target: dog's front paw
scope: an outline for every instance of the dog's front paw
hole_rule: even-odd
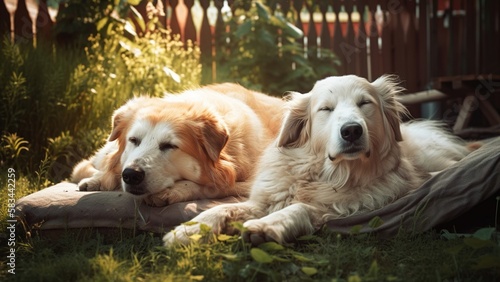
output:
[[[272,242],[283,243],[284,239],[284,230],[281,224],[271,224],[261,219],[247,220],[243,225],[246,229],[243,235],[244,240],[253,244],[257,246],[263,243],[268,242]]]
[[[189,223],[178,226],[173,230],[167,233],[163,238],[164,246],[169,247],[177,244],[181,244],[185,245],[189,243],[191,239],[192,235],[199,234],[201,233],[201,225],[198,223]]]
[[[91,178],[85,178],[81,180],[78,184],[78,187],[80,191],[100,191],[101,189],[101,183],[99,179],[94,178],[90,177]]]
[[[168,193],[157,193],[155,194],[150,194],[143,198],[143,200],[147,205],[155,207],[161,207],[169,205]]]
[[[191,181],[185,180],[175,182],[171,187],[166,188],[162,191],[149,195],[144,198],[145,203],[151,206],[163,206],[170,205],[176,203],[195,200],[203,198],[211,198],[203,194],[201,187],[197,184]]]

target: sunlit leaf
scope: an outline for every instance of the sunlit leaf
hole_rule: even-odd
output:
[[[377,216],[373,218],[369,221],[369,226],[374,229],[379,227],[385,222],[378,216]]]
[[[98,32],[99,31],[107,24],[107,23],[109,19],[108,17],[105,17],[103,18],[97,22],[96,27]]]
[[[269,17],[269,12],[266,6],[265,6],[259,1],[255,1],[254,3],[256,4],[257,12],[259,18],[263,18],[266,21],[268,21],[270,16]]]
[[[499,256],[491,255],[483,255],[477,259],[477,263],[472,267],[475,269],[500,269],[500,258]]]
[[[212,231],[212,228],[206,224],[201,223],[199,227],[200,228],[200,232],[203,234],[204,234],[208,233]]]
[[[136,8],[131,6],[130,9],[131,12],[137,23],[143,32],[146,30],[146,25],[144,20],[142,16]]]
[[[472,236],[475,238],[483,240],[490,240],[495,232],[496,230],[494,227],[492,228],[482,228],[476,231]]]
[[[239,25],[234,33],[234,36],[238,38],[243,38],[247,36],[251,31],[252,27],[252,23],[250,21],[246,21]]]
[[[233,261],[239,261],[240,259],[240,257],[239,256],[235,254],[231,254],[221,253],[222,254],[218,254],[222,257],[228,260]]]
[[[140,49],[136,47],[136,44],[135,44],[129,40],[122,38],[123,39],[119,41],[120,46],[126,50],[132,53],[137,57],[139,57],[142,53]]]
[[[296,27],[296,26],[289,22],[287,22],[286,25],[286,33],[296,39],[298,38],[302,38],[304,36],[303,31]]]
[[[316,268],[312,267],[302,267],[301,269],[306,275],[311,276],[317,273],[319,271]]]
[[[163,67],[163,71],[175,81],[175,82],[180,83],[181,81],[181,79],[179,75],[169,68],[167,67]]]
[[[362,281],[361,277],[357,274],[353,274],[355,275],[351,275],[349,276],[347,281],[350,282],[360,282]]]
[[[134,25],[129,22],[131,21],[126,21],[125,23],[124,30],[128,33],[134,37],[137,37],[137,33],[136,32],[135,27]]]
[[[217,237],[218,241],[226,241],[234,237],[224,234],[219,234]]]
[[[354,225],[350,230],[350,234],[355,235],[360,233],[363,226],[361,225]]]
[[[193,221],[189,221],[182,224],[183,225],[188,226],[192,226],[198,224],[197,222]]]
[[[275,242],[266,242],[260,245],[259,244],[259,248],[266,251],[277,251],[284,250],[284,247],[281,245]]]
[[[293,254],[293,257],[298,260],[304,262],[311,262],[312,260],[313,259],[303,256],[305,255],[299,254]]]
[[[246,228],[244,227],[242,222],[236,221],[235,222],[231,222],[230,225],[241,233],[244,233],[246,230]]]
[[[200,234],[194,234],[188,237],[195,242],[199,241],[202,237],[202,235]]]
[[[256,262],[263,263],[269,263],[273,261],[273,257],[270,255],[265,251],[258,248],[252,248],[250,251],[250,253],[252,257]]]
[[[190,279],[196,281],[201,281],[205,278],[204,277],[203,275],[194,275],[190,276]]]
[[[133,6],[140,4],[141,0],[127,0],[127,2],[131,5],[135,5]]]
[[[492,241],[487,240],[483,240],[473,237],[467,237],[469,238],[464,238],[464,242],[466,245],[471,247],[475,249],[478,249],[486,247],[491,247],[495,246],[495,243]]]
[[[379,276],[378,275],[379,269],[378,264],[376,260],[373,260],[368,271],[368,272],[367,276],[375,278]]]

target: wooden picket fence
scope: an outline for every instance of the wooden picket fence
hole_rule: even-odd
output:
[[[294,16],[294,24],[303,31],[304,37],[301,41],[304,47],[318,46],[331,49],[341,61],[340,74],[355,74],[371,80],[385,73],[393,73],[399,75],[409,93],[435,89],[445,91],[449,94],[466,94],[486,81],[490,83],[484,87],[493,93],[499,91],[496,82],[500,80],[500,1],[486,0],[318,0],[311,1],[296,0],[266,1],[273,12]],[[233,0],[162,0],[152,2],[144,1],[136,7],[146,19],[146,8],[156,8],[161,21],[174,32],[181,35],[182,40],[191,40],[197,42],[205,59],[214,56],[213,45],[217,36],[218,25],[226,25],[225,18],[234,14],[232,7]],[[47,8],[46,0],[41,0],[38,7],[28,6],[24,0],[3,0],[0,4],[0,34],[11,33],[14,38],[32,39],[38,37],[50,38],[51,28],[54,24],[54,12]],[[420,102],[435,99],[433,95],[423,95],[415,102]],[[28,4],[35,0],[26,0]]]

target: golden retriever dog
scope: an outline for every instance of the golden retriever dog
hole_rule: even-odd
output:
[[[115,111],[112,120],[112,130],[106,145],[92,157],[77,164],[70,179],[83,191],[110,190],[122,190],[145,198],[148,204],[159,206],[185,201],[204,198],[219,198],[231,195],[247,195],[249,186],[247,182],[253,175],[258,158],[267,145],[275,138],[279,131],[284,109],[283,100],[248,90],[239,85],[226,83],[218,85],[213,85],[162,98],[140,97],[131,100]]]
[[[255,244],[267,241],[285,242],[313,232],[328,220],[378,209],[419,187],[432,173],[442,170],[466,156],[470,151],[465,143],[446,133],[435,123],[423,121],[401,124],[400,117],[407,110],[397,101],[396,96],[401,90],[394,77],[384,76],[371,83],[361,77],[351,76],[331,77],[317,82],[311,91],[305,94],[291,93],[281,130],[276,140],[264,151],[248,200],[240,203],[220,205],[203,212],[193,219],[194,224],[178,226],[163,237],[166,246],[176,243],[188,243],[190,235],[200,231],[200,224],[208,225],[215,233],[232,232],[230,222],[242,221],[245,228],[245,238]]]

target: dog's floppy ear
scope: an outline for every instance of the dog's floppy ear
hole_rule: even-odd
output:
[[[121,107],[120,109],[116,110],[112,118],[112,130],[110,136],[108,137],[108,141],[113,141],[117,139],[121,134],[124,128],[124,119],[126,119],[126,112],[122,111],[121,111]]]
[[[219,159],[221,152],[226,145],[229,138],[229,132],[225,124],[219,120],[215,119],[206,119],[202,121],[202,126],[201,131],[202,139],[201,141],[203,148],[210,159],[215,162]]]
[[[127,103],[116,110],[115,111],[112,118],[112,130],[110,136],[108,137],[108,141],[113,141],[120,137],[122,133],[135,115],[135,114],[140,107],[140,105],[145,106],[147,105],[143,101],[150,101],[145,97],[139,97],[129,100]]]
[[[396,100],[396,96],[403,91],[404,91],[404,87],[399,86],[399,79],[394,75],[384,75],[377,79],[372,84],[376,89],[381,99],[380,103],[383,114],[384,122],[384,127],[386,130],[390,130],[394,133],[394,137],[396,141],[403,141],[402,136],[400,128],[401,119],[401,115],[408,113],[406,109],[402,104]]]
[[[281,129],[278,138],[278,147],[300,147],[309,139],[310,131],[309,112],[310,94],[302,94],[295,92],[290,92],[288,97],[288,110],[285,115]]]

